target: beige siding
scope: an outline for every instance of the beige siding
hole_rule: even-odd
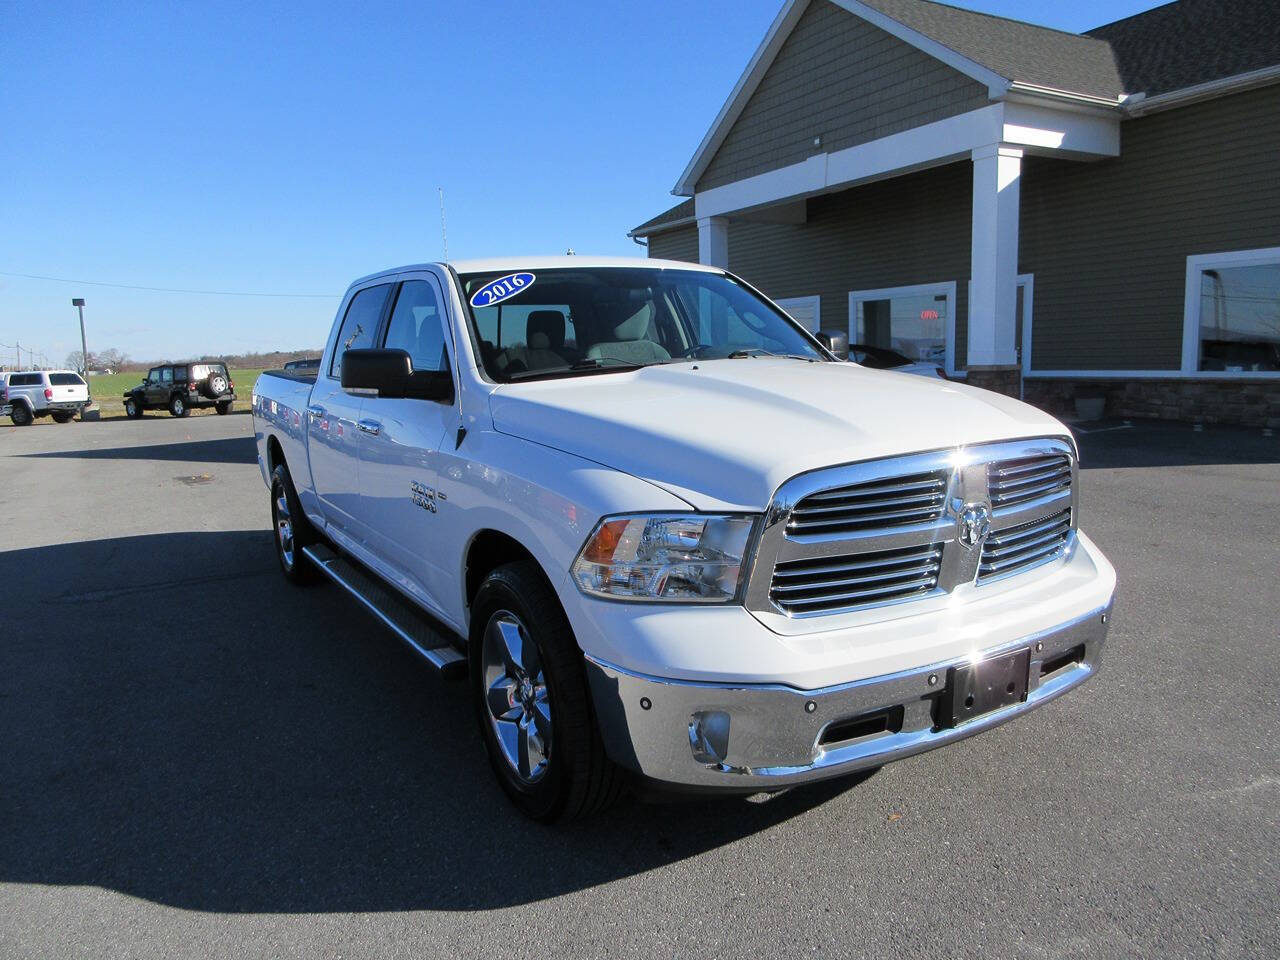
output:
[[[798,226],[732,221],[729,230],[730,269],[775,298],[820,295],[822,327],[848,330],[848,293],[858,290],[952,281],[957,283],[957,367],[965,364],[967,289],[970,261],[971,164],[966,161],[809,200],[807,223]]]
[[[1035,273],[1033,370],[1174,369],[1180,366],[1186,256],[1280,245],[1280,86],[1273,86],[1122,123],[1121,157],[1089,164],[1033,158],[1025,161],[1022,191],[1020,270]]]
[[[648,251],[651,258],[678,260],[698,263],[699,255],[698,231],[695,223],[648,237]]]
[[[817,153],[842,149],[984,106],[989,102],[986,87],[826,0],[813,0],[784,44],[697,184],[700,191],[801,161]],[[823,141],[820,148],[812,143],[819,134]]]

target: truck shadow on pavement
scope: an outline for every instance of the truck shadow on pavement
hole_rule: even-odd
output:
[[[147,535],[0,552],[7,622],[27,627],[9,634],[0,652],[0,882],[96,886],[184,909],[225,912],[297,912],[490,909],[543,900],[693,857],[802,814],[854,785],[850,779],[781,795],[762,803],[725,799],[658,806],[630,802],[594,821],[554,830],[525,821],[511,808],[491,777],[462,684],[441,682],[335,588],[288,588],[279,575],[268,530]],[[34,572],[62,571],[55,581]]]
[[[256,442],[254,436],[245,436],[149,445],[107,448],[94,448],[21,454],[23,458],[46,459],[122,460],[142,460],[205,463],[235,463],[252,464],[257,462]]]

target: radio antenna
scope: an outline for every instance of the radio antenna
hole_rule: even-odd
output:
[[[444,200],[443,187],[438,187],[443,250],[445,263],[448,264],[449,260],[447,244],[447,235]]]

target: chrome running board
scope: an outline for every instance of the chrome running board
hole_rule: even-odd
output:
[[[466,659],[447,635],[433,627],[413,603],[357,563],[339,554],[326,544],[305,546],[301,551],[319,571],[347,591],[421,657],[445,676],[460,676],[466,671]]]

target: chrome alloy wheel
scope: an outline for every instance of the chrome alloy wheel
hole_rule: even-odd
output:
[[[275,515],[278,543],[281,555],[286,567],[292,570],[295,560],[295,546],[293,525],[288,503],[288,499],[282,488],[275,500]]]
[[[552,744],[552,727],[548,688],[540,654],[536,644],[519,618],[508,610],[498,610],[488,621],[482,640],[482,663],[485,698],[489,719],[506,761],[522,782],[532,784],[541,779],[547,771]]]

